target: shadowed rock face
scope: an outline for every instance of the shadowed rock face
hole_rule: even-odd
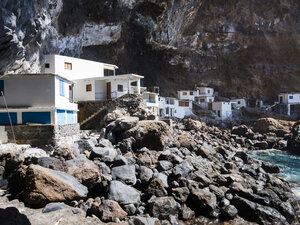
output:
[[[221,94],[227,96],[235,95],[253,97],[262,95],[266,100],[272,100],[279,91],[300,91],[300,49],[299,45],[300,25],[300,3],[296,0],[280,1],[276,0],[226,1],[196,0],[191,1],[123,0],[102,1],[88,0],[71,0],[29,1],[13,1],[5,1],[1,4],[0,33],[0,71],[38,71],[39,63],[43,61],[42,55],[46,53],[56,53],[113,63],[119,65],[121,73],[133,72],[145,75],[144,85],[159,85],[163,95],[175,95],[175,90],[182,88],[192,88],[195,83],[211,85]]]

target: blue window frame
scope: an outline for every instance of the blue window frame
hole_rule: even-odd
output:
[[[2,96],[2,91],[4,95],[4,80],[0,80],[0,96]]]
[[[64,84],[64,80],[60,79],[59,82],[59,90],[60,96],[65,96]]]
[[[67,124],[73,124],[74,122],[74,120],[73,111],[67,111]]]
[[[22,124],[31,123],[47,124],[51,124],[51,113],[49,112],[22,112]]]
[[[289,99],[293,99],[293,96],[289,96]]]

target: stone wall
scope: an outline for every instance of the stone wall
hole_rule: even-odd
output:
[[[96,112],[101,108],[104,106],[106,106],[110,101],[105,100],[103,101],[84,101],[78,102],[79,113],[78,118],[80,123],[81,122],[87,118],[92,115]]]
[[[72,143],[79,138],[79,124],[70,124],[68,125],[17,125],[13,126],[13,128],[16,139],[17,144],[29,144],[34,147],[44,147],[48,145],[52,146],[63,143],[67,143],[71,144]],[[5,126],[5,132],[7,132],[7,136],[8,142],[14,142],[13,134],[10,126]]]

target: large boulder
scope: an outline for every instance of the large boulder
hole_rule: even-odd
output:
[[[197,212],[201,213],[205,212],[209,212],[213,210],[217,207],[217,200],[216,195],[205,189],[193,189],[190,194],[187,201],[188,201],[188,203],[192,209],[197,210]]]
[[[175,137],[174,145],[177,147],[184,147],[190,150],[194,150],[195,146],[196,146],[196,142],[190,137],[189,136],[187,133],[183,133]]]
[[[17,145],[11,144],[5,144],[1,145],[0,146],[0,166],[2,166],[5,170],[5,174],[3,175],[8,175],[20,165],[24,161],[24,157],[21,147],[20,149]]]
[[[43,149],[37,148],[29,148],[27,149],[23,152],[25,159],[35,158],[48,157],[48,155]]]
[[[135,167],[134,165],[122,165],[124,166],[120,166],[112,168],[112,179],[114,180],[118,180],[122,181],[127,184],[131,185],[135,185],[136,182]]]
[[[178,214],[180,206],[179,203],[177,203],[173,197],[169,197],[169,196],[167,197],[153,197],[148,201],[149,205],[150,215],[154,217],[164,216],[169,215],[174,215]]]
[[[124,205],[132,204],[136,204],[140,203],[140,194],[136,189],[125,184],[119,181],[111,181],[109,185],[108,192],[108,199],[110,199],[118,202],[119,204]]]
[[[241,126],[236,126],[232,128],[231,133],[239,136],[246,136],[247,133],[251,133],[253,131],[250,129],[245,125],[239,125]]]
[[[73,176],[81,183],[90,189],[91,188],[95,187],[101,180],[100,171],[98,166],[93,162],[89,160],[83,155],[79,156],[81,157],[74,158],[76,159],[66,161],[67,166],[68,168],[67,173]]]
[[[186,130],[189,131],[193,130],[196,131],[200,131],[203,125],[200,121],[194,120],[190,118],[185,119],[183,121],[183,125],[184,125]]]
[[[63,172],[67,172],[68,169],[65,160],[61,158],[59,159],[52,157],[42,157],[37,159],[36,164],[37,164],[43,167],[55,170],[58,170]]]
[[[170,128],[165,122],[159,121],[139,121],[136,126],[129,130],[124,133],[124,138],[128,138],[131,137],[135,138],[134,149],[140,149],[144,147],[147,147],[148,149],[155,150],[162,150],[173,140]]]
[[[77,181],[74,177],[66,173],[45,168],[38,165],[31,165],[27,168],[24,180],[25,188],[23,195],[24,200],[26,204],[33,205],[44,205],[51,202],[64,202],[83,198],[87,197],[88,189]]]
[[[296,154],[300,154],[300,121],[296,122],[292,128],[292,136],[288,141],[288,151],[289,151]]]
[[[275,133],[279,136],[283,136],[285,134],[290,133],[291,127],[293,126],[294,122],[288,121],[278,120],[271,118],[263,118],[259,119],[253,124],[252,129],[255,133],[256,132],[263,134],[266,134],[271,132]]]
[[[64,158],[66,160],[74,159],[77,155],[78,152],[74,149],[74,147],[68,144],[65,143],[57,146],[56,145],[52,153],[52,157],[53,156],[57,158]]]
[[[105,161],[112,162],[118,154],[116,150],[112,147],[96,147],[91,151],[90,158],[90,159],[99,158]]]
[[[112,222],[117,220],[115,219],[124,219],[127,217],[127,213],[123,210],[117,202],[112,200],[104,200],[100,206],[99,207],[99,217],[102,221],[107,222]]]

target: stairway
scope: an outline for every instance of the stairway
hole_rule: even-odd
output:
[[[90,121],[98,115],[104,110],[106,109],[106,106],[104,106],[102,107],[93,114],[84,120],[80,123],[80,126],[83,126],[84,125]]]

